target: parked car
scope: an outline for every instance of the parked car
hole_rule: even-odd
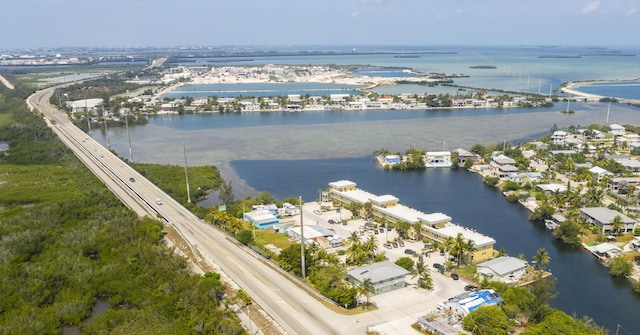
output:
[[[374,231],[374,234],[378,235],[379,233],[379,232],[376,228]]]
[[[392,245],[388,243],[385,243],[383,246],[388,249],[392,249]]]
[[[380,228],[379,231],[380,233],[384,233],[384,228]]]
[[[400,247],[404,247],[405,245],[403,241],[399,241],[399,245]]]
[[[477,287],[473,285],[466,285],[464,288],[465,291],[476,291],[477,289]]]
[[[398,248],[398,243],[397,242],[393,242],[393,244],[392,244],[394,248]]]
[[[454,280],[458,280],[459,278],[459,277],[456,273],[452,273],[451,276],[452,279]]]
[[[135,179],[132,177],[129,178],[130,182],[135,182]]]
[[[392,228],[391,227],[387,227],[387,231],[392,231]]]
[[[414,255],[417,253],[414,250],[410,249],[405,249],[404,253],[408,255]]]
[[[322,215],[322,211],[317,209],[312,212],[317,215]]]
[[[433,268],[440,270],[440,269],[444,269],[443,265],[438,263],[434,263],[433,266]]]

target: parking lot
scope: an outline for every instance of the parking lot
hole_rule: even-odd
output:
[[[362,322],[376,324],[370,329],[386,334],[419,334],[411,326],[420,317],[437,310],[437,305],[464,291],[465,286],[469,284],[463,280],[453,280],[449,274],[441,274],[432,265],[437,264],[444,264],[445,257],[440,255],[439,252],[424,253],[424,243],[420,241],[400,240],[398,234],[395,230],[378,227],[376,235],[372,227],[367,227],[365,219],[351,219],[351,213],[343,208],[337,213],[335,208],[322,211],[321,206],[330,207],[329,203],[310,202],[303,205],[303,213],[305,225],[317,224],[331,229],[345,241],[355,230],[363,241],[374,235],[378,243],[378,253],[384,252],[389,261],[394,262],[401,257],[412,257],[416,263],[421,255],[428,266],[435,287],[429,291],[417,287],[417,278],[406,277],[407,287],[371,297],[371,301],[376,304],[377,309],[363,314]],[[389,320],[391,315],[395,315],[394,321],[377,324],[381,319]],[[339,248],[329,249],[337,252]],[[330,225],[329,220],[335,222]],[[378,316],[385,314],[384,318]]]

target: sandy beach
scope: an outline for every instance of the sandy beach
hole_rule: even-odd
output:
[[[598,101],[603,98],[607,98],[605,96],[590,94],[581,91],[576,88],[580,86],[596,82],[611,82],[608,80],[597,80],[595,81],[579,81],[568,83],[567,85],[560,88],[561,92],[575,96],[584,98],[588,100],[594,101]],[[624,103],[636,104],[640,104],[640,100],[635,99],[631,99],[617,98],[619,102]],[[633,79],[631,80],[624,80],[627,81],[636,81],[640,79]]]

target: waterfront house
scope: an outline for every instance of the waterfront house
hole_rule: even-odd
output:
[[[348,279],[360,283],[362,283],[369,278],[374,288],[374,295],[395,290],[406,286],[405,277],[412,273],[405,269],[389,261],[374,263],[350,270],[347,273]]]
[[[502,155],[494,156],[491,159],[490,166],[491,174],[500,178],[505,178],[509,173],[513,173],[519,171],[515,165],[515,160],[506,156],[501,154]]]
[[[624,127],[618,124],[610,124],[609,126],[611,130],[609,132],[614,135],[625,135],[626,130],[625,129]]]
[[[516,283],[526,272],[526,267],[527,263],[524,261],[514,257],[503,256],[478,264],[477,265],[477,273],[493,281],[497,281],[507,283]]]
[[[450,311],[463,316],[467,315],[478,308],[483,306],[502,305],[504,301],[494,290],[488,289],[484,290],[481,290],[462,293],[451,298],[445,303],[445,311]]]
[[[384,157],[384,161],[387,165],[391,165],[398,164],[401,162],[401,157],[397,155],[388,155]]]
[[[472,153],[464,149],[460,148],[459,148],[452,151],[456,153],[457,153],[458,160],[460,165],[465,165],[466,161],[470,159],[474,161],[478,161],[477,160],[476,156]]]
[[[617,216],[621,218],[623,225],[621,232],[625,233],[633,231],[637,223],[634,219],[628,217],[620,212],[604,207],[593,207],[589,208],[580,208],[580,216],[585,218],[587,222],[601,229],[601,230],[604,235],[613,231],[612,223]]]
[[[426,167],[451,167],[451,153],[447,151],[441,151],[429,152],[429,151],[425,153]]]
[[[551,143],[555,145],[564,145],[567,137],[567,132],[563,131],[555,131],[551,136]]]
[[[622,249],[612,244],[608,243],[601,243],[591,248],[593,253],[598,257],[601,258],[614,258],[622,255]]]

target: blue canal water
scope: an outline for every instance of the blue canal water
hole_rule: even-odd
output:
[[[356,182],[359,188],[378,195],[391,194],[399,198],[401,203],[425,212],[443,212],[452,217],[454,222],[474,229],[497,240],[496,249],[503,247],[513,257],[523,252],[530,261],[538,248],[545,248],[551,256],[550,270],[557,279],[556,290],[560,294],[551,302],[552,306],[579,317],[587,315],[611,331],[615,331],[618,323],[631,334],[640,329],[640,296],[632,292],[631,284],[627,280],[612,278],[605,267],[601,266],[592,255],[581,248],[570,247],[554,240],[544,226],[531,223],[528,219],[529,212],[520,205],[509,203],[499,191],[484,184],[479,176],[465,170],[437,169],[403,172],[382,170],[371,157],[349,159],[282,161],[257,161],[241,160],[232,162],[233,169],[253,187],[269,192],[278,198],[302,196],[305,201],[314,201],[317,197],[317,188],[327,188],[329,182],[346,179]]]

